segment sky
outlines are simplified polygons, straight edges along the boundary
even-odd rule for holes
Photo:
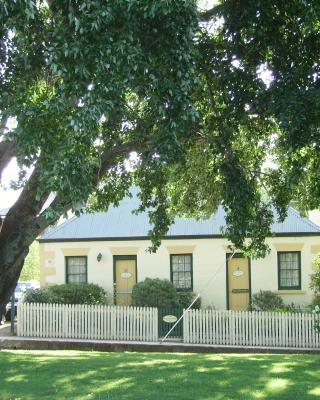
[[[0,209],[7,208],[14,204],[20,194],[21,190],[10,190],[10,184],[11,180],[13,180],[17,178],[19,170],[16,161],[17,160],[13,158],[3,173],[0,188]]]

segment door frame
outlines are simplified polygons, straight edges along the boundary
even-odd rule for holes
[[[232,255],[234,253],[226,253],[226,302],[227,310],[229,310],[229,285],[228,266],[228,260]],[[251,301],[251,258],[247,256],[248,264],[249,284],[249,304]],[[247,258],[242,254],[244,253],[235,253],[233,257],[234,258]]]
[[[114,305],[116,305],[116,264],[117,260],[134,260],[135,262],[135,272],[136,282],[135,282],[136,284],[138,280],[137,269],[137,255],[113,255],[113,291]]]

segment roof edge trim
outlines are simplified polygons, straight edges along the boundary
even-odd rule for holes
[[[40,243],[61,242],[73,242],[96,241],[123,241],[146,240],[151,240],[148,236],[135,236],[131,237],[104,237],[76,238],[43,239],[39,238],[36,240]],[[211,238],[228,239],[222,235],[218,234],[213,234],[211,235],[184,235],[168,236],[163,238],[162,240],[168,240],[191,239],[209,239]],[[292,237],[315,236],[320,236],[320,231],[318,232],[296,232],[280,233],[276,233],[270,236],[267,236],[267,238],[278,237]]]

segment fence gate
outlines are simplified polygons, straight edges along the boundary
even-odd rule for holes
[[[159,337],[164,337],[172,327],[176,321],[180,318],[183,313],[183,309],[179,307],[165,307],[163,308],[158,308],[158,329]],[[183,318],[170,334],[168,338],[179,338],[179,339],[183,337]]]

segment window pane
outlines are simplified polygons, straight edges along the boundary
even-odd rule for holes
[[[300,287],[300,274],[299,257],[299,253],[295,252],[286,252],[284,253],[279,253],[279,276],[280,280],[279,284],[280,288]]]
[[[192,255],[173,255],[171,258],[172,284],[178,289],[192,289],[192,267],[191,269],[192,261]]]
[[[87,281],[87,258],[85,257],[68,257],[67,260],[67,283],[75,284],[79,284],[86,283]]]
[[[299,261],[298,254],[296,253],[283,253],[281,254],[280,255],[280,260],[281,268],[290,269],[299,269]]]
[[[76,265],[74,265],[70,266],[69,264],[68,273],[71,274],[81,274],[86,273],[86,266]]]

